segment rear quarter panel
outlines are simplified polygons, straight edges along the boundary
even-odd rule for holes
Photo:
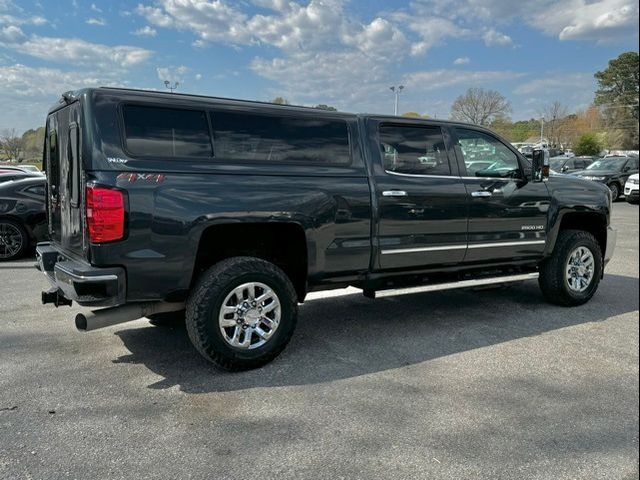
[[[253,174],[242,175],[169,173],[134,173],[94,172],[96,183],[116,186],[126,192],[128,215],[126,238],[122,241],[91,247],[92,264],[99,266],[123,265],[127,272],[128,300],[162,298],[171,292],[189,289],[199,242],[203,232],[208,226],[244,222],[292,222],[300,225],[305,231],[308,256],[307,265],[310,284],[321,283],[331,278],[355,276],[368,269],[370,258],[370,203],[368,183],[366,177],[343,177],[263,175]]]

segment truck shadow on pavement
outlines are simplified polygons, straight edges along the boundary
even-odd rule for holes
[[[116,359],[114,363],[140,363],[164,378],[148,388],[162,389],[178,385],[182,391],[193,393],[234,391],[259,387],[314,384],[374,373],[416,364],[456,353],[489,346],[590,322],[599,322],[618,315],[638,310],[638,278],[613,275],[607,275],[594,299],[586,305],[574,308],[562,308],[545,303],[535,281],[515,285],[507,289],[482,291],[466,290],[411,294],[372,300],[357,294],[312,300],[300,306],[299,321],[291,343],[275,361],[259,369],[240,373],[220,372],[202,358],[191,345],[184,328],[145,327],[120,330],[116,332],[131,353]]]

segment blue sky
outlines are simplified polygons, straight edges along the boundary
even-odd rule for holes
[[[498,90],[512,102],[514,120],[537,117],[547,104],[559,99],[573,111],[585,107],[592,101],[595,84],[593,73],[624,51],[638,50],[638,0],[535,0],[515,2],[511,0],[415,0],[411,1],[351,0],[137,0],[133,1],[39,0],[0,0],[0,97],[3,107],[0,130],[15,127],[18,131],[42,125],[49,105],[64,91],[85,86],[118,85],[135,88],[164,89],[163,80],[180,81],[179,92],[262,100],[282,96],[294,103],[306,105],[325,103],[346,111],[393,113],[393,96],[388,87],[396,83],[407,86],[400,97],[400,112],[411,111],[447,119],[453,99],[470,87],[476,86]]]

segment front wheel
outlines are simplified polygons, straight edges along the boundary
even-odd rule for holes
[[[5,219],[0,219],[0,261],[5,260],[14,260],[22,257],[29,247],[29,237],[23,226],[13,220]]]
[[[261,366],[271,361],[285,348],[293,333],[297,318],[297,298],[295,290],[287,275],[274,264],[254,257],[234,257],[222,261],[210,268],[202,275],[187,301],[186,324],[188,334],[193,344],[200,354],[220,368],[231,371],[246,370]]]
[[[555,247],[553,255],[540,266],[539,284],[545,298],[551,303],[564,306],[575,306],[583,304],[592,298],[598,287],[603,271],[603,259],[600,246],[595,237],[588,232],[576,230],[565,230],[560,232]]]
[[[620,196],[620,188],[618,184],[617,183],[613,183],[607,186],[610,188],[612,198],[612,202],[614,202],[618,200]]]

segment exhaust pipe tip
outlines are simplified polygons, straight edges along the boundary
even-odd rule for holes
[[[87,331],[87,326],[88,324],[87,319],[85,315],[81,313],[78,313],[75,318],[75,325],[78,331]]]

